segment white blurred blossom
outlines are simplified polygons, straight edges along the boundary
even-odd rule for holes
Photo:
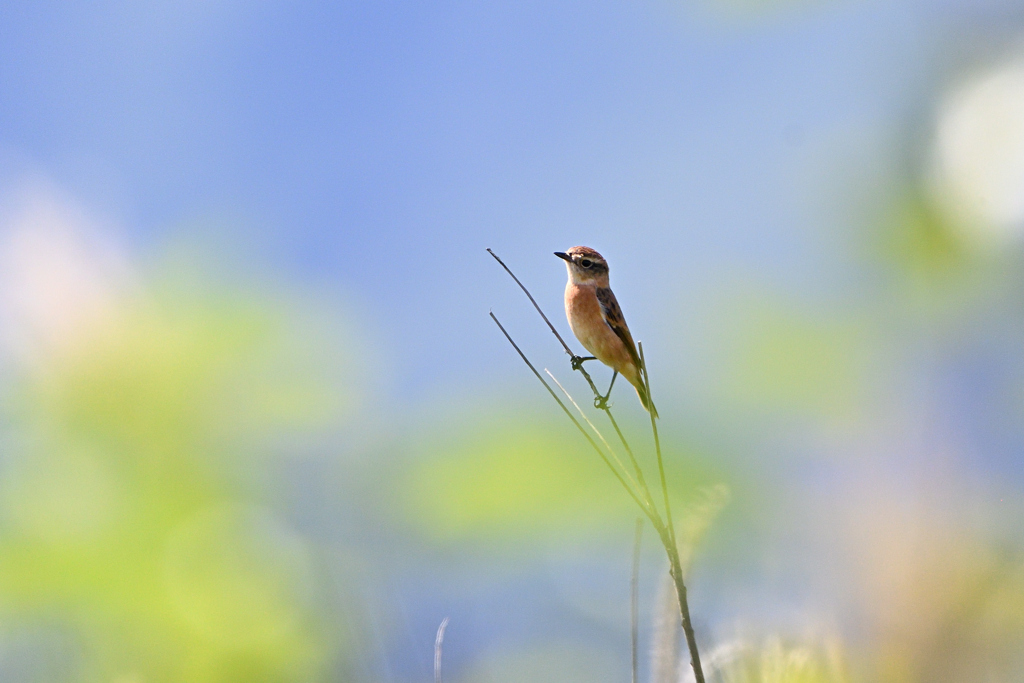
[[[1024,230],[1024,55],[978,75],[951,93],[939,111],[932,169],[932,190],[938,203],[970,239],[986,243],[1002,243],[1020,238]]]

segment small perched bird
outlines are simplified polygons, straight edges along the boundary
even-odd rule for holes
[[[565,252],[554,253],[566,262],[568,277],[565,293],[565,307],[569,324],[575,336],[592,355],[614,371],[609,393],[618,374],[622,374],[635,388],[643,406],[657,418],[657,411],[651,402],[641,376],[641,362],[633,339],[609,284],[609,270],[607,262],[596,250],[582,246],[575,246]]]

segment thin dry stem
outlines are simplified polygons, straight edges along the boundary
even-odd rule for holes
[[[437,632],[435,641],[434,662],[434,673],[435,683],[442,683],[442,650],[445,631],[449,621],[449,617],[445,617],[442,621]]]
[[[680,635],[681,629],[677,594],[673,577],[667,573],[660,577],[652,615],[650,654],[649,662],[651,683],[680,683],[679,668],[679,653],[681,641]]]
[[[577,360],[579,356],[574,354],[539,306],[528,290],[492,250],[487,249],[526,294],[536,309],[573,361],[573,368],[582,374],[594,393],[596,406],[607,414],[626,450],[636,473],[636,480],[643,502],[585,429],[559,398],[514,341],[492,312],[491,316],[516,351],[587,440],[652,523],[670,560],[670,573],[675,585],[683,628],[691,657],[691,663],[697,683],[705,683],[696,641],[689,612],[687,596],[670,507],[660,441],[655,417],[651,411],[651,420],[666,516],[663,520],[652,498],[638,461],[613,416],[611,411],[590,376]],[[640,344],[641,367],[648,397],[650,397],[650,381]]]
[[[694,671],[696,683],[705,683],[697,644],[688,607],[687,590],[685,586],[668,494],[666,478],[656,419],[652,410],[650,416],[665,507],[668,532],[672,547],[669,555],[672,576],[676,586],[683,628],[691,658],[691,665]],[[654,405],[650,387],[650,380],[644,356],[642,343],[638,343],[638,348],[648,400]]]
[[[488,247],[487,251],[504,269],[522,289],[555,336],[561,344],[566,352],[571,358],[576,356],[541,309],[532,295],[522,283],[498,256]]]
[[[571,350],[571,349],[558,332],[529,291],[500,258],[489,248],[485,249],[503,268],[513,279],[525,293],[539,314],[570,357],[575,360],[580,357]],[[581,364],[576,368],[584,377],[597,397],[600,394],[590,375],[585,370]]]
[[[607,449],[622,472],[633,486],[639,488],[637,484],[623,464],[614,450],[570,394],[565,388],[549,370],[545,367],[545,372],[559,388],[576,409],[581,417],[590,427]]]
[[[655,446],[666,516],[667,527],[674,546],[676,545],[676,536],[674,530],[673,516],[671,510],[666,478],[655,413],[652,409],[649,413]],[[648,373],[643,350],[642,342],[638,342],[638,346],[646,393],[649,401],[653,404]]]
[[[635,528],[631,582],[631,647],[632,683],[638,683],[638,595],[640,555],[643,526],[643,518],[636,518]]]
[[[602,408],[598,408],[605,412],[625,449],[628,455],[635,472],[640,485],[640,489],[647,504],[654,509],[657,510],[644,477],[642,469],[630,446],[613,415],[610,408],[606,406]]]
[[[637,504],[649,514],[645,506],[630,487],[622,476],[592,438],[547,383],[511,337],[492,312],[490,316],[495,322],[506,338],[527,365],[570,419],[618,480]]]

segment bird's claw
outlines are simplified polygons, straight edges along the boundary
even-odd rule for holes
[[[592,360],[596,360],[594,356],[583,357],[574,354],[571,358],[571,366],[574,371],[579,370],[582,368],[584,362]]]
[[[601,410],[608,410],[608,404],[609,396],[595,396],[594,401],[594,408]]]

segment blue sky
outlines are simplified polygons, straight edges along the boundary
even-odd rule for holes
[[[891,484],[896,507],[920,486],[951,510],[945,488],[926,486],[945,461],[985,464],[1001,476],[1021,469],[1018,280],[1007,276],[976,309],[935,324],[865,256],[886,202],[918,179],[938,104],[951,82],[1016,45],[1024,20],[1015,0],[637,0],[482,2],[159,0],[9,0],[0,5],[0,206],[24,179],[41,179],[113,231],[142,265],[182,242],[206,245],[212,263],[331,300],[358,324],[385,402],[412,410],[375,411],[365,441],[415,453],[429,417],[470,420],[458,411],[538,390],[486,316],[492,308],[541,365],[564,368],[565,358],[485,248],[492,247],[514,268],[562,330],[563,265],[551,253],[581,243],[600,249],[611,263],[613,284],[635,337],[642,339],[663,392],[666,440],[704,449],[800,509],[773,530],[754,525],[742,539],[749,564],[729,562],[731,572],[778,578],[759,564],[758,546],[805,542],[805,518],[821,524],[844,570],[848,543],[835,531],[833,486],[851,485],[845,509],[857,530],[864,515],[857,505]],[[458,556],[442,553],[397,579],[407,634],[396,639],[393,666],[410,681],[427,676],[432,632],[444,600],[476,614],[477,633],[457,635],[453,648],[475,649],[513,621],[532,634],[539,613],[561,609],[546,587],[522,599],[518,587],[462,592]],[[742,341],[747,322],[771,337],[783,323],[824,338],[764,364],[782,376],[804,349],[824,353],[796,371],[804,414],[790,421],[743,413],[742,396],[714,403],[716,340]],[[695,603],[708,620],[731,610],[785,619],[778,590],[746,595],[722,562]],[[318,507],[316,489],[344,488],[315,468],[316,486],[295,487],[295,498],[323,513],[325,529],[345,521],[329,506]],[[838,367],[850,373],[830,414],[829,373]],[[511,610],[500,622],[478,604],[490,598]],[[790,576],[796,613],[808,587]],[[987,509],[964,493],[956,509]],[[950,490],[961,492],[960,470],[950,466]],[[553,583],[543,566],[526,584]]]
[[[950,28],[965,20],[985,25],[1004,16],[1007,3],[814,2],[766,4],[748,12],[717,2],[373,2],[108,2],[6,2],[0,10],[0,164],[6,184],[25,174],[41,174],[96,214],[113,219],[128,242],[144,253],[179,234],[209,232],[223,254],[251,255],[274,275],[337,291],[354,303],[376,343],[396,360],[394,390],[432,393],[452,382],[466,388],[491,364],[493,334],[484,315],[507,287],[482,250],[493,246],[533,284],[549,310],[557,312],[563,274],[549,253],[579,243],[597,246],[612,260],[614,282],[639,337],[673,335],[679,302],[698,296],[724,270],[748,270],[808,292],[831,286],[845,256],[827,241],[835,209],[820,211],[843,197],[848,176],[887,152],[888,137],[931,88]],[[452,347],[461,347],[457,363],[423,363],[426,358],[449,358]]]

